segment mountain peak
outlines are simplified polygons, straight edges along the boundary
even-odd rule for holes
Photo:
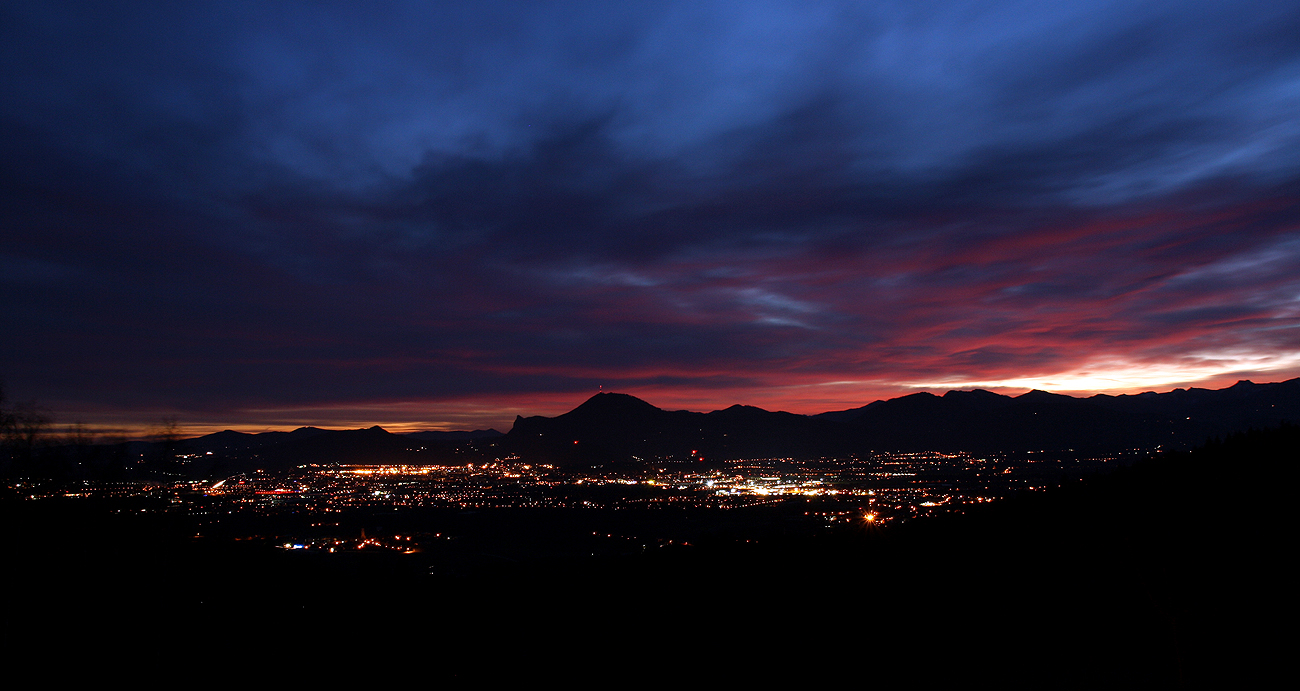
[[[761,408],[753,406],[736,404],[724,409],[712,411],[709,415],[729,417],[746,416],[765,414],[769,412]]]
[[[1030,391],[1015,397],[1030,400],[1057,399],[1073,398],[1062,394],[1058,394],[1038,389],[1034,389]]]
[[[654,406],[643,400],[628,394],[609,392],[601,392],[593,396],[573,410],[573,413],[580,410],[597,411],[658,410]]]

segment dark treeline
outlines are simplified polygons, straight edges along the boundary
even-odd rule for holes
[[[16,402],[8,399],[4,384],[0,380],[0,477],[12,479],[29,479],[62,481],[78,479],[122,479],[129,464],[127,443],[119,439],[108,441],[98,438],[83,423],[73,423],[61,432],[55,428],[56,419],[53,412],[34,401]]]
[[[50,449],[57,444],[48,434],[54,418],[51,413],[34,402],[22,403],[12,403],[8,400],[4,384],[0,380],[0,474],[7,476],[28,474],[41,475],[51,475],[55,473],[48,462],[54,456]]]

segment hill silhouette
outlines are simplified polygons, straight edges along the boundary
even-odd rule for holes
[[[1170,392],[1079,398],[1037,390],[1013,397],[982,390],[913,394],[852,409],[809,416],[739,405],[706,413],[664,410],[626,393],[599,393],[563,415],[517,417],[510,431],[436,432],[396,435],[377,427],[359,430],[326,430],[307,426],[290,432],[242,433],[228,430],[163,446],[142,441],[92,448],[81,446],[48,452],[58,463],[33,464],[24,472],[119,477],[128,469],[139,473],[133,460],[175,454],[188,455],[186,462],[167,466],[164,474],[204,479],[260,469],[286,469],[306,464],[468,463],[517,454],[530,460],[574,466],[648,462],[654,460],[689,462],[752,458],[866,457],[879,452],[916,451],[1013,452],[1039,451],[1108,454],[1137,449],[1189,449],[1211,439],[1248,429],[1300,423],[1300,378],[1278,383],[1259,384],[1243,381],[1223,390],[1179,389]]]
[[[739,405],[709,413],[666,411],[627,394],[599,393],[569,412],[555,417],[518,417],[502,444],[511,451],[560,463],[586,464],[631,462],[653,458],[682,460],[760,457],[863,455],[876,451],[1052,451],[1109,452],[1137,448],[1191,448],[1211,438],[1251,428],[1300,422],[1300,378],[1273,384],[1242,382],[1224,390],[1178,389],[1168,393],[1078,398],[1036,390],[1012,397],[981,390],[948,392],[942,396],[921,392],[849,410],[806,416]]]
[[[818,455],[836,446],[841,431],[835,423],[783,412],[771,412],[753,407],[736,405],[724,410],[707,413],[662,410],[636,397],[617,393],[599,393],[569,412],[553,418],[540,417],[518,418],[504,441],[507,448],[518,453],[562,463],[589,463],[630,462],[654,458],[668,458],[677,460]]]

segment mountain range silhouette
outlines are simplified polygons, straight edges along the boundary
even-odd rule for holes
[[[599,393],[568,413],[554,417],[518,417],[502,444],[514,452],[543,456],[558,462],[618,462],[655,457],[685,459],[830,456],[888,451],[1054,451],[1105,452],[1137,448],[1189,448],[1233,432],[1300,421],[1300,379],[1259,385],[1245,380],[1223,390],[1179,389],[1170,392],[1081,398],[1035,390],[1013,397],[982,390],[950,391],[941,396],[922,392],[846,410],[807,416],[738,405],[707,413],[663,410],[627,394]]]
[[[1245,380],[1223,390],[1177,389],[1169,392],[1080,398],[1036,390],[1012,397],[984,390],[950,391],[941,396],[922,392],[839,411],[802,415],[739,405],[706,413],[663,409],[625,393],[598,393],[562,415],[517,417],[511,430],[503,435],[495,430],[393,434],[378,426],[359,430],[326,430],[307,426],[290,432],[242,433],[228,430],[181,442],[185,452],[241,459],[235,466],[288,467],[305,463],[459,463],[514,453],[531,460],[564,464],[636,463],[657,459],[705,461],[748,458],[865,456],[877,452],[937,451],[1110,453],[1130,449],[1188,449],[1238,431],[1300,423],[1300,378],[1260,385]]]

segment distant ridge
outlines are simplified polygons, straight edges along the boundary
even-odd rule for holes
[[[708,413],[662,410],[634,396],[616,393],[599,393],[568,413],[552,418],[540,417],[517,418],[505,441],[506,447],[512,451],[562,462],[598,463],[642,460],[658,457],[669,457],[683,460],[795,455],[801,456],[820,452],[835,435],[835,423],[783,412],[770,412],[756,407],[738,406]]]
[[[286,469],[308,465],[418,464],[422,463],[461,464],[479,460],[477,455],[466,455],[464,446],[472,449],[474,444],[488,444],[505,436],[497,430],[422,432],[406,435],[390,433],[378,425],[367,428],[350,430],[328,430],[306,426],[289,432],[244,433],[228,430],[179,442],[178,452],[200,457],[185,469],[190,475],[221,477],[257,469]],[[156,445],[143,443],[145,448]]]
[[[562,463],[612,463],[661,458],[683,460],[757,457],[861,455],[877,451],[1052,451],[1107,452],[1138,448],[1189,448],[1234,432],[1300,422],[1300,378],[1266,385],[1243,381],[1223,390],[1189,389],[1116,396],[1101,394],[1083,398],[1035,390],[1013,397],[982,390],[950,391],[941,396],[921,392],[852,409],[805,416],[740,405],[708,413],[662,410],[632,395],[599,392],[568,413],[553,417],[518,417],[503,443],[509,450]]]
[[[693,462],[751,458],[865,457],[877,452],[916,451],[1024,452],[1029,451],[1072,451],[1080,453],[1112,453],[1135,449],[1190,449],[1209,440],[1248,430],[1300,424],[1300,379],[1264,384],[1242,381],[1221,391],[1196,388],[1115,396],[1102,394],[1081,398],[1035,390],[1015,397],[981,390],[947,392],[942,396],[921,392],[845,410],[808,416],[738,405],[710,412],[666,411],[627,393],[598,393],[563,415],[519,417],[506,435],[494,430],[393,434],[378,426],[355,430],[328,430],[306,426],[289,432],[244,433],[227,430],[179,442],[172,452],[188,457],[179,469],[194,477],[224,477],[256,469],[286,469],[311,465],[420,463],[457,464],[486,461],[515,454],[531,461],[588,465],[668,461]],[[104,455],[116,459],[158,457],[162,447],[148,442],[129,442]]]

